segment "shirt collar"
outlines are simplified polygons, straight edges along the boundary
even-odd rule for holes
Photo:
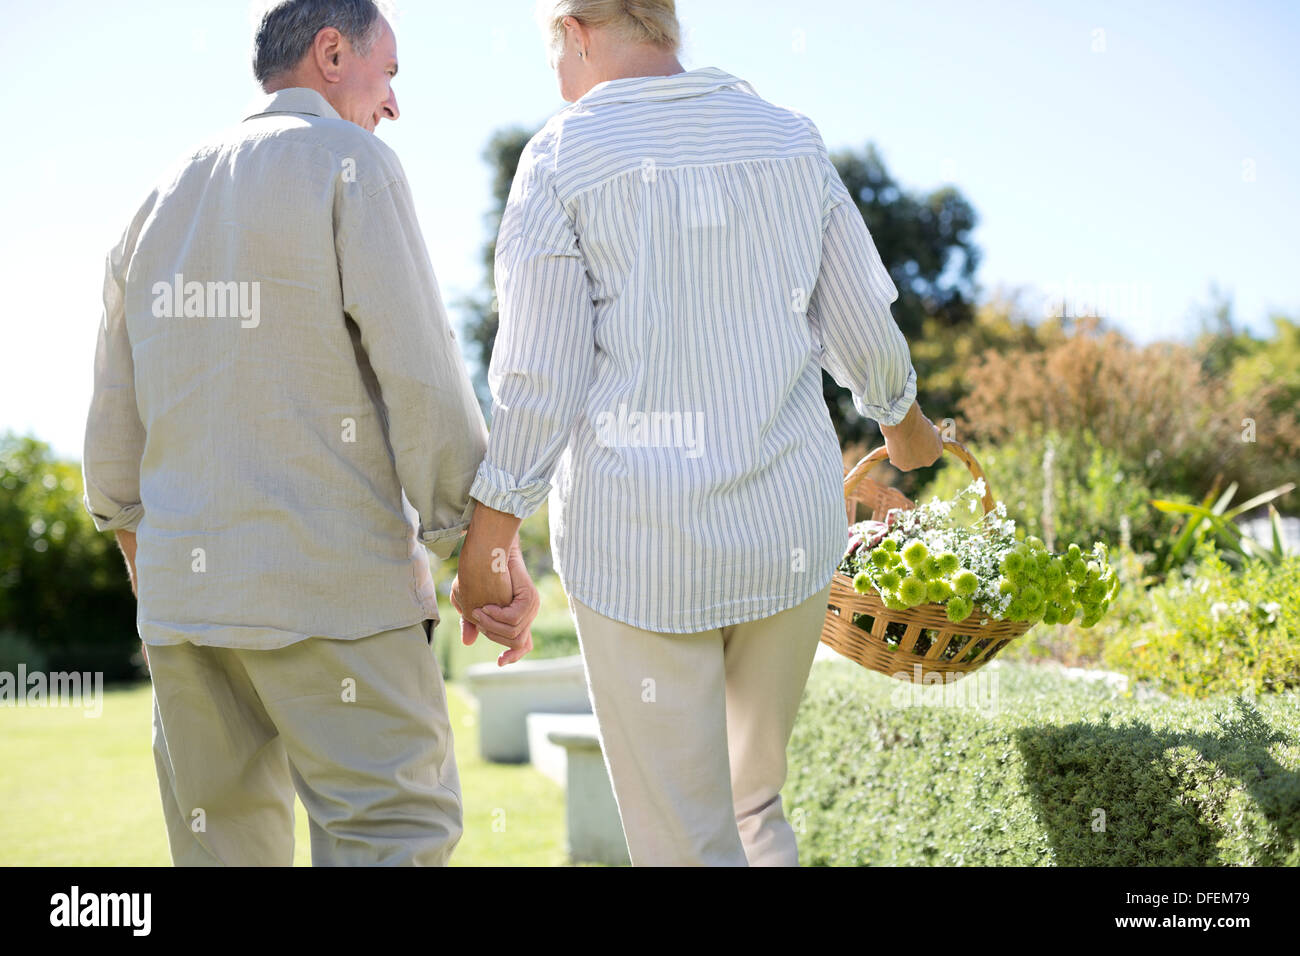
[[[276,113],[296,113],[340,120],[340,116],[319,91],[303,87],[283,88],[273,93],[264,95],[255,102],[252,113],[246,119]]]
[[[754,95],[754,90],[744,81],[720,69],[707,67],[667,76],[637,77],[623,78],[605,81],[594,86],[572,105],[588,106],[593,104],[655,100],[668,100],[702,95],[716,90],[734,86]]]

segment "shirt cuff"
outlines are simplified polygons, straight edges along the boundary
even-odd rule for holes
[[[472,498],[495,510],[511,514],[522,519],[529,517],[538,510],[547,499],[551,486],[548,481],[538,480],[523,485],[512,475],[492,465],[485,458],[481,463],[469,493]]]
[[[463,511],[461,521],[451,527],[434,530],[420,529],[419,540],[442,561],[448,561],[457,544],[464,536],[467,531],[475,504],[471,499]]]
[[[109,531],[124,530],[134,533],[143,518],[144,512],[142,504],[133,504],[122,508],[111,517],[99,514],[92,510],[87,500],[87,510],[97,530],[101,531]]]
[[[901,396],[886,405],[865,404],[858,395],[853,395],[853,403],[859,414],[877,421],[881,426],[895,426],[905,418],[908,411],[915,400],[917,391],[917,380],[914,368],[909,367],[908,380]]]

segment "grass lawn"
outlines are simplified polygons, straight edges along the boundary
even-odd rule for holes
[[[102,716],[88,719],[76,708],[0,708],[0,865],[95,865],[170,866],[170,861],[150,743],[152,693],[148,682],[130,687],[105,689]],[[529,766],[507,766],[485,763],[478,754],[475,703],[460,685],[449,685],[449,705],[465,809],[465,833],[452,857],[452,865],[562,865],[566,863],[564,790]],[[296,843],[294,865],[310,865],[308,822],[303,805],[295,799]],[[453,630],[454,614],[438,631]]]

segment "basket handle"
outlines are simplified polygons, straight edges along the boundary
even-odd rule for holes
[[[954,438],[942,437],[943,450],[956,456],[966,465],[974,479],[984,478],[985,492],[983,496],[983,506],[986,514],[994,510],[995,502],[982,468],[965,446]],[[886,446],[880,446],[872,451],[859,461],[844,477],[844,495],[847,502],[862,479],[881,462],[888,460],[888,452]]]

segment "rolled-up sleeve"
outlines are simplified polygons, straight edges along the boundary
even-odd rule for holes
[[[96,528],[101,531],[120,530],[135,531],[143,517],[140,490],[141,463],[146,435],[137,409],[133,358],[125,320],[125,265],[134,230],[130,229],[108,254],[103,294],[104,309],[99,327],[95,359],[93,392],[84,435],[83,464],[84,503]]]
[[[354,321],[379,386],[398,478],[410,502],[420,516],[419,539],[442,560],[448,558],[468,526],[474,506],[468,491],[487,446],[487,428],[445,310],[418,223],[408,185],[394,156],[374,158],[392,168],[384,183],[362,181],[342,185],[337,212],[336,241],[345,313]]]
[[[501,319],[488,374],[493,400],[489,449],[470,490],[472,497],[490,507],[526,519],[547,499],[552,475],[589,389],[594,365],[594,309],[590,283],[574,227],[558,195],[546,163],[525,150],[503,216],[494,265]]]
[[[862,217],[823,147],[822,158],[826,177],[824,198],[822,258],[819,275],[806,312],[820,353],[821,366],[843,387],[850,389],[856,411],[886,426],[900,423],[915,399],[917,383],[908,345],[889,309],[899,292],[884,265]]]

